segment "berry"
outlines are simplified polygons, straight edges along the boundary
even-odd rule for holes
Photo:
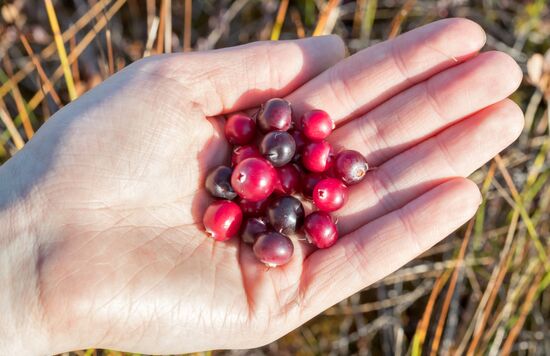
[[[238,233],[242,220],[242,212],[239,206],[234,202],[226,200],[220,200],[212,203],[206,210],[203,217],[203,223],[207,233],[217,241],[226,241]]]
[[[307,240],[319,248],[327,248],[333,245],[338,240],[338,231],[331,217],[328,213],[316,211],[305,217],[304,230]]]
[[[268,229],[267,225],[264,219],[260,218],[250,218],[246,220],[246,221],[242,230],[241,237],[244,243],[253,244],[259,234],[267,231]]]
[[[241,146],[237,147],[233,150],[232,157],[232,165],[233,167],[240,163],[242,161],[248,158],[256,157],[257,158],[263,158],[263,157],[256,146],[250,145],[244,145],[246,146]]]
[[[300,131],[296,130],[289,131],[295,142],[296,146],[296,151],[294,157],[292,161],[296,163],[300,163],[301,161],[302,151],[307,142],[305,137],[304,136]]]
[[[347,187],[339,179],[331,178],[325,178],[317,183],[313,191],[313,199],[314,203],[319,210],[329,212],[337,210],[343,206],[347,200],[348,193],[347,192]]]
[[[302,150],[306,143],[307,143],[306,139],[300,130],[290,130],[289,133],[293,138],[295,142],[296,146],[296,151],[297,153]]]
[[[311,142],[306,145],[303,150],[302,155],[302,162],[305,168],[313,172],[324,172],[331,165],[332,161],[332,148],[330,144],[324,140],[320,142]]]
[[[253,246],[253,250],[256,257],[263,263],[270,267],[276,267],[288,263],[293,255],[294,249],[292,241],[286,236],[276,232],[272,231],[259,234]]]
[[[299,200],[291,196],[281,196],[271,201],[267,208],[267,215],[270,224],[275,231],[288,235],[294,233],[302,227],[305,214],[303,206]]]
[[[363,180],[369,168],[365,159],[359,152],[352,150],[346,150],[339,153],[336,158],[334,164],[334,170],[336,177],[341,179],[345,184],[350,185],[356,184]]]
[[[269,100],[261,107],[257,117],[257,123],[261,131],[268,132],[276,130],[287,131],[290,127],[292,123],[292,112],[290,103],[285,100],[276,98]]]
[[[265,199],[273,192],[277,179],[277,173],[271,164],[264,159],[256,158],[247,158],[238,164],[234,169],[231,179],[231,185],[240,197],[253,201],[259,201]]]
[[[303,176],[302,183],[302,188],[303,186],[302,192],[305,197],[311,199],[313,196],[313,191],[315,187],[316,184],[320,181],[325,178],[327,178],[323,176],[325,175],[313,173],[310,173]]]
[[[232,169],[226,166],[219,166],[210,173],[207,177],[205,183],[205,187],[208,192],[214,197],[226,199],[230,200],[234,199],[237,195],[233,189],[230,182],[231,179]]]
[[[238,113],[229,117],[225,125],[225,135],[227,139],[231,144],[238,145],[243,145],[249,143],[253,139],[255,135],[256,125],[254,120],[247,115],[242,113]]]
[[[244,215],[248,217],[258,217],[264,215],[266,210],[269,199],[267,198],[262,200],[256,201],[251,201],[243,198],[239,198],[237,202],[241,209]]]
[[[276,167],[280,167],[290,162],[294,156],[296,149],[295,141],[290,134],[284,131],[273,131],[266,134],[261,141],[259,147],[260,153]]]
[[[311,110],[303,115],[301,119],[301,128],[302,132],[309,140],[314,141],[321,141],[328,137],[332,132],[335,126],[333,121],[330,117],[325,111],[321,110]]]
[[[293,164],[288,164],[281,167],[277,168],[278,179],[277,183],[275,187],[275,191],[284,194],[294,194],[300,192],[302,184],[300,170]]]

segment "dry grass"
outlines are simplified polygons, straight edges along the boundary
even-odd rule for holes
[[[477,214],[466,227],[399,271],[341,303],[280,340],[261,349],[248,351],[255,354],[451,354],[550,354],[550,262],[549,258],[550,216],[549,113],[547,104],[550,97],[550,55],[544,56],[550,45],[550,9],[546,0],[468,1],[397,0],[393,1],[360,0],[356,1],[256,1],[86,0],[46,1],[12,0],[1,4],[0,41],[0,163],[18,151],[51,114],[129,63],[147,54],[228,46],[255,40],[292,38],[336,32],[345,39],[352,52],[439,18],[450,16],[468,17],[481,24],[488,32],[487,48],[506,51],[520,63],[526,74],[523,87],[512,97],[526,110],[526,128],[518,142],[472,176],[482,189],[484,200]],[[111,351],[86,350],[73,355],[119,355]]]

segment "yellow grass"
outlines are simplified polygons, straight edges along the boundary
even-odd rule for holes
[[[63,70],[68,91],[70,99],[74,101],[77,97],[77,94],[74,83],[73,78],[66,51],[63,39],[62,40],[61,32],[57,18],[54,7],[51,0],[45,0],[45,4],[48,16],[52,30],[59,57],[61,62],[61,66]]]

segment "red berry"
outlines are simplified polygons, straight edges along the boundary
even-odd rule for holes
[[[203,217],[203,223],[207,233],[217,241],[226,241],[238,233],[242,220],[242,212],[239,206],[234,202],[226,200],[220,200],[212,203],[206,210]]]
[[[337,210],[343,206],[347,200],[348,193],[347,192],[347,187],[339,179],[331,178],[326,178],[316,183],[313,193],[313,199],[314,203],[319,210],[329,212]]]
[[[260,234],[254,243],[253,248],[254,253],[259,260],[270,267],[276,267],[288,263],[293,255],[294,249],[292,241],[285,235],[273,231]]]
[[[249,143],[254,138],[256,130],[256,125],[254,120],[247,115],[242,113],[238,113],[230,116],[227,121],[225,125],[225,135],[227,139],[231,144],[238,145],[243,145]]]
[[[332,161],[332,148],[330,144],[324,140],[320,142],[311,142],[306,145],[303,150],[302,155],[302,162],[305,168],[313,172],[324,172],[331,165]]]
[[[319,248],[327,248],[333,245],[338,240],[338,233],[337,228],[329,214],[324,212],[317,211],[312,213],[306,217],[304,225],[304,230],[307,240]]]
[[[258,113],[257,119],[257,123],[261,131],[266,132],[274,131],[275,130],[286,131],[291,127],[292,121],[292,112],[290,103],[285,100],[278,98],[274,98],[269,100],[263,105]]]
[[[325,111],[321,110],[311,110],[303,115],[301,119],[301,126],[302,132],[306,137],[312,141],[319,141],[323,140],[329,136],[332,132],[335,126],[333,121],[330,117]]]
[[[253,201],[259,201],[265,199],[273,192],[277,179],[277,174],[274,167],[265,159],[255,158],[248,158],[241,162],[234,168],[231,179],[231,184],[236,193],[243,198]]]
[[[264,219],[260,218],[248,218],[245,223],[241,233],[241,238],[244,242],[249,244],[253,244],[260,233],[266,232],[268,229],[267,225]]]
[[[246,146],[241,146],[237,147],[233,150],[232,157],[232,165],[233,167],[240,163],[242,161],[248,158],[256,157],[257,158],[261,158],[263,157],[256,146],[250,145],[244,145]]]
[[[275,191],[284,194],[294,194],[300,192],[302,184],[301,179],[301,175],[299,169],[293,164],[288,164],[281,167],[277,168],[278,179],[277,183],[275,187]]]
[[[257,217],[262,215],[265,213],[269,199],[265,199],[257,201],[251,201],[243,198],[239,198],[238,203],[244,215],[250,217]]]
[[[350,185],[356,184],[363,180],[369,168],[365,159],[361,153],[351,150],[346,150],[339,153],[336,158],[334,164],[334,170],[336,177],[341,179],[345,184]]]
[[[313,196],[313,191],[314,189],[316,184],[323,179],[327,177],[323,176],[325,175],[313,173],[309,173],[303,176],[302,184],[303,188],[302,192],[304,196],[311,199]]]

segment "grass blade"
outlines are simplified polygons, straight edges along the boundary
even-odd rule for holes
[[[64,42],[61,36],[61,32],[54,7],[51,0],[45,0],[45,4],[48,16],[54,37],[54,39],[63,70],[70,99],[74,101],[77,97],[77,93],[75,87],[74,82],[65,47]]]

